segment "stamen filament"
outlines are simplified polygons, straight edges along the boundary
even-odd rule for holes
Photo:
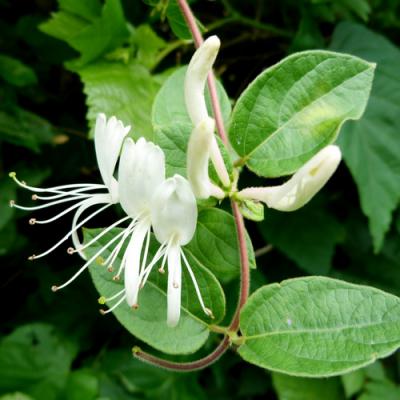
[[[95,260],[110,246],[117,240],[119,239],[119,237],[125,232],[121,232],[112,239],[94,255],[73,275],[70,279],[63,284],[59,286],[53,286],[52,289],[54,292],[64,288],[72,282],[83,272],[88,268],[91,263]]]
[[[121,299],[110,308],[107,310],[103,310],[101,309],[100,311],[102,315],[103,315],[107,314],[111,312],[115,309],[125,300],[126,296],[125,294]]]
[[[19,180],[16,176],[16,172],[11,172],[9,175],[18,185],[28,190],[39,192],[52,192],[56,193],[61,190],[71,188],[87,187],[98,188],[105,188],[107,187],[103,184],[91,184],[87,183],[73,184],[62,185],[48,188],[39,188],[28,185],[24,182]]]
[[[186,257],[182,249],[180,249],[180,252],[183,260],[188,270],[190,276],[192,280],[200,304],[205,314],[209,316],[212,316],[212,312],[205,305],[203,301],[201,293],[194,274]]]
[[[86,200],[86,199],[83,200],[73,205],[59,213],[52,217],[46,220],[35,220],[35,224],[45,224],[50,223],[60,218],[77,208],[81,206]],[[74,231],[76,230],[72,229],[72,233],[76,232]]]
[[[95,242],[110,231],[112,229],[119,225],[127,219],[130,217],[128,216],[127,216],[123,218],[114,223],[104,230],[103,231],[88,242],[82,246],[77,249],[75,249],[71,250],[71,254],[81,251],[89,247]],[[85,222],[81,222],[83,223],[77,224],[80,226]],[[112,204],[110,204],[106,206],[110,206]],[[87,220],[86,218],[85,223]]]
[[[75,200],[80,198],[84,198],[87,196],[81,195],[75,197],[64,199],[63,199],[51,202],[47,204],[43,204],[38,206],[29,207],[17,205],[18,204],[13,204],[12,207],[14,207],[18,209],[29,211],[39,210],[42,209],[56,205]]]
[[[32,195],[32,199],[35,200],[51,200],[60,198],[68,196],[72,196],[81,195],[89,197],[94,195],[92,194],[84,194],[83,192],[94,190],[96,190],[99,188],[85,187],[84,187],[79,189],[70,191],[65,191],[56,192],[60,194],[56,194],[51,196],[41,196],[36,194]]]
[[[96,215],[103,211],[110,206],[111,206],[111,204],[107,204],[93,213],[84,220],[73,229],[66,234],[63,238],[50,248],[46,251],[38,255],[35,255],[34,259],[37,259],[45,256],[49,254],[58,247],[69,238],[72,234],[72,233],[78,229],[84,224]]]

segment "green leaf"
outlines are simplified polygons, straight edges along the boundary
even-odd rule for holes
[[[261,223],[258,226],[267,243],[272,244],[296,263],[301,268],[308,273],[325,275],[329,272],[336,245],[342,241],[345,233],[343,228],[338,221],[323,208],[319,205],[317,201],[313,201],[296,212],[284,213],[272,210],[266,210],[265,220]]]
[[[4,395],[0,397],[0,400],[34,400],[33,398],[23,393],[19,392],[14,392],[16,393],[12,393]]]
[[[93,400],[98,399],[98,380],[94,372],[88,369],[81,369],[72,372],[69,376],[64,391],[65,398],[68,400]]]
[[[135,138],[143,136],[150,140],[154,140],[150,117],[151,119],[151,109],[154,98],[159,88],[159,84],[150,74],[146,68],[141,65],[133,63],[126,65],[120,63],[104,62],[98,62],[98,63],[79,69],[78,72],[84,84],[84,91],[87,96],[87,103],[89,108],[87,116],[90,126],[93,127],[97,114],[101,112],[105,113],[109,117],[114,115],[126,125],[132,125],[131,135]]]
[[[186,176],[186,150],[188,141],[193,128],[192,124],[186,109],[184,98],[184,80],[186,71],[186,67],[182,67],[173,73],[165,82],[158,93],[155,99],[152,111],[152,121],[155,132],[156,132],[157,142],[164,151],[166,155],[166,163],[167,175],[170,176],[176,173]],[[217,91],[225,124],[228,120],[231,112],[231,107],[229,99],[222,85],[217,82]],[[232,165],[229,156],[221,145],[220,147],[229,173],[232,169]],[[212,110],[211,103],[207,88],[206,93],[206,98],[209,114],[212,115]]]
[[[400,174],[400,138],[399,134],[400,126],[400,81],[397,67],[400,62],[400,50],[385,38],[361,26],[350,23],[341,23],[335,31],[331,46],[335,50],[354,54],[376,62],[378,66],[369,104],[364,116],[357,124],[351,123],[346,126],[339,142],[346,162],[358,187],[362,210],[368,217],[375,251],[379,251],[382,246],[385,234],[388,230],[392,219],[392,213],[398,205],[400,200],[400,186],[397,181]]]
[[[35,398],[50,400],[55,399],[65,385],[71,363],[75,353],[75,348],[67,341],[59,336],[52,326],[44,324],[37,323],[18,327],[15,331],[0,342],[0,392],[7,392],[21,390]]]
[[[167,274],[161,274],[157,272],[157,265],[150,275],[149,280],[140,292],[139,301],[140,306],[138,310],[133,310],[124,302],[113,311],[120,323],[131,333],[155,348],[169,354],[182,354],[193,353],[203,345],[209,334],[207,324],[220,321],[225,313],[225,297],[221,287],[214,275],[198,261],[192,257],[191,252],[185,252],[192,268],[205,304],[214,314],[214,320],[205,315],[201,308],[190,276],[184,266],[182,270],[182,308],[180,321],[176,328],[170,328],[166,325],[167,305],[166,300]],[[105,297],[110,297],[123,289],[123,283],[112,281],[112,275],[105,268],[93,263],[90,270],[95,286],[101,295]],[[104,236],[89,249],[88,253],[89,257],[93,256],[100,248],[114,237],[121,230],[115,229],[110,233]],[[85,231],[86,240],[93,238],[100,230]],[[154,255],[158,247],[153,240],[148,260]],[[109,254],[111,249],[107,249],[102,255],[105,259]],[[120,257],[115,267],[119,267]]]
[[[207,268],[222,282],[226,283],[239,276],[240,270],[240,256],[238,248],[236,228],[233,216],[225,211],[215,208],[209,208],[200,211],[199,213],[197,226],[195,234],[191,242],[185,248],[185,253],[192,256]],[[250,238],[247,235],[247,241],[249,256],[249,263],[251,268],[255,268],[255,258]]]
[[[15,108],[14,110],[6,111],[0,110],[0,139],[16,145],[25,147],[37,152],[40,150],[40,145],[47,143],[51,143],[54,134],[53,129],[49,122],[35,114],[20,108]]]
[[[366,379],[365,369],[359,369],[343,375],[341,377],[346,397],[348,399],[360,392],[364,385],[365,377]]]
[[[37,78],[35,73],[33,69],[24,64],[20,61],[14,58],[4,55],[0,54],[0,77],[10,84],[15,86],[20,87],[36,84],[37,82]]]
[[[240,326],[244,342],[239,348],[239,353],[245,360],[258,366],[287,374],[307,377],[321,377],[341,374],[367,365],[394,352],[400,345],[400,299],[392,295],[371,287],[363,286],[323,277],[307,277],[288,280],[263,287],[252,294],[241,313]]]
[[[267,177],[276,177],[291,174],[324,147],[335,140],[341,126],[346,120],[360,118],[367,104],[374,71],[374,65],[355,57],[326,51],[309,51],[291,55],[279,63],[267,69],[254,80],[239,98],[232,114],[229,135],[232,145],[249,169],[259,175]]]
[[[60,4],[61,11],[54,14],[50,20],[40,25],[40,29],[49,35],[65,41],[73,48],[79,52],[82,56],[73,65],[83,65],[90,62],[121,45],[128,36],[128,32],[120,0],[106,0],[99,16],[98,1],[91,1],[87,4],[81,4],[86,2],[71,0],[66,1],[62,0]]]
[[[185,20],[177,2],[177,0],[169,0],[168,5],[166,11],[166,16],[171,29],[175,35],[179,38],[189,40],[193,38]]]
[[[383,382],[371,382],[367,383],[365,391],[358,399],[359,400],[398,400],[400,397],[400,387],[396,385],[389,381],[385,381]]]
[[[134,30],[132,37],[132,42],[136,45],[137,49],[136,57],[138,61],[148,68],[150,69],[154,67],[158,60],[159,51],[166,47],[166,42],[155,33],[151,26],[147,25],[141,25]]]
[[[264,220],[264,207],[262,203],[260,202],[244,199],[246,200],[243,200],[238,203],[241,214],[246,218],[253,221],[259,222]]]
[[[275,389],[278,395],[279,400],[343,400],[343,395],[339,378],[319,379],[304,378],[286,375],[278,373],[273,373],[272,376]]]

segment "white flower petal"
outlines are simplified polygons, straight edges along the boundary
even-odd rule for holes
[[[144,212],[149,212],[151,200],[155,190],[165,179],[165,159],[164,154],[160,147],[141,138],[135,143],[129,137],[125,142],[123,146],[119,167],[118,177],[120,202],[125,212],[130,216],[135,217]]]
[[[300,208],[312,199],[317,192],[323,187],[336,170],[341,160],[341,152],[338,146],[334,145],[329,145],[324,148],[301,167],[287,182],[280,186],[259,188],[247,188],[238,193],[238,198],[248,198],[258,200],[266,203],[268,207],[283,211],[294,211]]]
[[[99,169],[103,180],[113,197],[116,203],[118,194],[115,191],[117,187],[113,176],[116,165],[121,149],[122,144],[124,139],[130,130],[130,126],[124,127],[121,121],[117,120],[113,115],[107,122],[105,114],[100,114],[97,116],[94,135],[95,148]]]
[[[172,245],[169,250],[168,255],[168,277],[167,300],[167,323],[169,327],[174,327],[178,324],[180,316],[181,300],[181,270],[182,270],[181,266],[180,249],[179,245]]]
[[[192,238],[196,229],[197,217],[197,207],[196,200],[189,183],[186,179],[179,175],[175,176],[164,181],[158,188],[152,200],[151,211],[151,217],[154,232],[158,241],[161,243],[167,242],[173,238],[181,245],[187,244]]]
[[[129,243],[126,250],[126,263],[124,269],[124,281],[126,297],[126,301],[130,307],[137,307],[138,299],[140,267],[142,249],[146,235],[150,227],[148,224],[141,222],[133,232]]]
[[[186,108],[194,126],[196,126],[203,120],[208,117],[208,113],[205,100],[204,93],[207,76],[210,71],[215,60],[220,46],[220,39],[216,36],[211,36],[205,40],[203,44],[198,48],[192,57],[187,70],[185,78],[184,89]]]

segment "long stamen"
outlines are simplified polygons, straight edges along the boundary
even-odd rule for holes
[[[190,276],[192,280],[200,304],[205,314],[212,318],[214,318],[214,317],[211,310],[205,306],[199,287],[197,281],[188,261],[182,249],[180,251],[183,260],[188,270]]]
[[[94,255],[73,275],[70,279],[63,284],[59,286],[53,286],[52,289],[54,292],[64,288],[72,282],[83,272],[88,268],[91,263],[95,260],[109,247],[117,240],[121,237],[124,232],[122,232],[117,235],[111,240]]]
[[[105,188],[107,187],[103,184],[87,184],[89,183],[71,184],[63,185],[47,188],[39,188],[28,185],[24,182],[19,180],[16,176],[16,172],[12,172],[8,174],[18,185],[28,190],[38,192],[50,192],[57,193],[61,190],[72,188],[88,187],[97,188]]]
[[[164,260],[166,257],[165,258],[166,249],[165,251],[166,243],[163,243],[158,250],[150,263],[141,273],[139,277],[140,287],[143,288],[145,284],[154,265],[164,256]]]
[[[81,251],[89,247],[95,242],[97,241],[111,230],[129,218],[129,216],[127,216],[123,218],[114,223],[107,228],[103,230],[103,231],[88,242],[82,246],[77,249],[71,248],[68,249],[68,253],[71,254]],[[88,221],[87,217],[84,222],[79,223],[77,226],[79,227],[83,225],[84,223]],[[107,207],[111,205],[109,204],[108,203]]]
[[[34,255],[34,259],[37,259],[45,256],[49,254],[58,247],[69,238],[72,234],[72,233],[78,229],[84,224],[96,215],[103,211],[110,206],[112,204],[108,204],[103,207],[98,210],[97,210],[89,216],[72,230],[67,233],[63,238],[50,248],[46,251],[38,255]]]
[[[88,187],[84,187],[76,190],[66,191],[61,191],[59,192],[61,193],[50,196],[42,196],[35,194],[32,195],[32,199],[35,200],[42,200],[47,201],[56,199],[68,196],[75,196],[80,195],[88,197],[93,196],[93,194],[85,194],[84,192],[95,190],[98,190],[98,188]]]
[[[110,308],[107,310],[100,309],[100,313],[103,315],[107,314],[111,312],[115,309],[126,299],[126,295],[124,295],[119,301]]]
[[[151,225],[150,225],[147,232],[146,236],[146,240],[144,252],[142,261],[140,269],[140,275],[144,269],[147,262],[147,260],[149,248],[150,241]]]
[[[114,300],[116,298],[117,298],[125,292],[125,289],[122,289],[122,290],[118,292],[114,295],[108,298],[102,296],[98,299],[98,303],[101,304],[105,304],[107,302]]]
[[[53,222],[58,219],[62,217],[75,209],[81,206],[87,199],[85,199],[73,205],[59,213],[52,217],[46,220],[37,220],[33,217],[30,221],[31,224],[45,224]],[[73,227],[72,232],[73,235],[75,231]]]
[[[125,233],[120,241],[115,247],[108,257],[107,258],[102,264],[106,266],[109,265],[112,271],[112,266],[118,256],[121,249],[129,235],[133,230],[136,224],[136,221],[132,221],[125,230]]]
[[[39,210],[42,209],[67,202],[72,201],[74,201],[80,198],[86,198],[86,196],[82,195],[80,195],[75,197],[54,201],[47,204],[43,204],[38,206],[28,207],[18,205],[13,202],[11,203],[10,201],[10,206],[19,209],[29,211]]]

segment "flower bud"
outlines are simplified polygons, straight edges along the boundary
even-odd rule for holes
[[[151,213],[151,217],[153,228],[156,238],[161,244],[172,240],[176,243],[182,246],[190,242],[195,232],[197,221],[197,207],[196,200],[189,183],[186,179],[179,175],[175,175],[165,180],[157,189],[152,200]]]
[[[260,187],[247,188],[238,193],[238,198],[258,200],[264,202],[268,207],[282,211],[294,211],[300,208],[310,201],[314,196],[325,184],[333,174],[337,168],[341,160],[341,152],[338,146],[334,145],[329,145],[324,148],[307,162],[286,182],[279,186],[258,188]]]
[[[209,73],[216,58],[220,45],[220,39],[216,36],[211,36],[196,50],[189,64],[186,74],[184,86],[185,101],[187,110],[194,126],[196,126],[208,116],[204,93],[206,80]]]
[[[213,140],[215,140],[214,133],[215,123],[212,118],[206,117],[193,130],[189,140],[187,154],[187,169],[188,179],[191,185],[193,192],[197,198],[205,199],[211,196],[222,199],[224,196],[224,192],[210,181],[208,171],[210,155]]]

